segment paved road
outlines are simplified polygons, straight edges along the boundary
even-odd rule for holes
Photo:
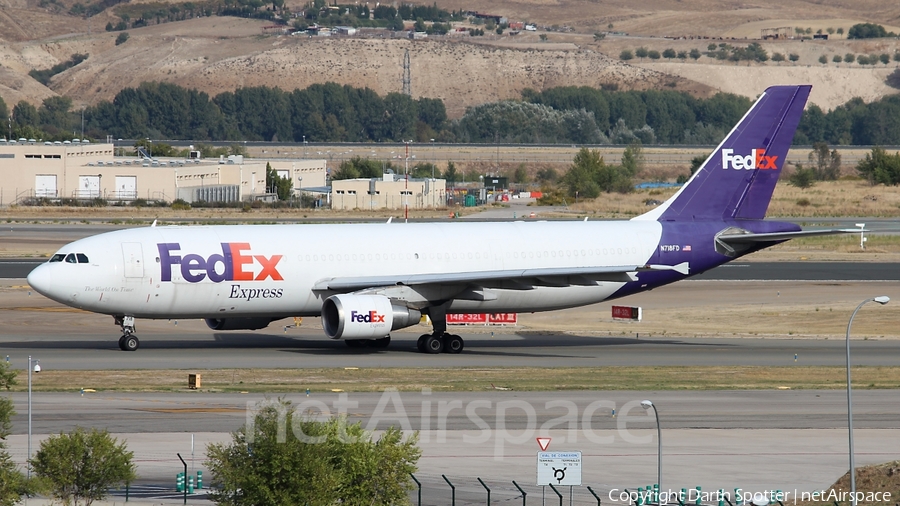
[[[115,342],[119,334],[115,328],[94,316],[95,324],[85,328],[81,320],[72,321],[72,331],[53,335],[33,328],[26,332],[1,325],[0,354],[10,355],[16,368],[24,368],[25,356],[40,357],[42,366],[48,369],[86,370],[109,369],[171,369],[377,367],[511,367],[674,366],[783,366],[794,365],[794,354],[799,355],[797,364],[807,366],[817,365],[840,366],[845,362],[844,340],[725,338],[598,337],[536,332],[476,334],[459,331],[466,341],[466,351],[460,355],[424,355],[415,350],[416,333],[394,332],[391,346],[388,350],[348,349],[343,342],[327,340],[317,331],[296,332],[293,328],[287,334],[275,329],[252,332],[211,332],[202,322],[190,321],[179,322],[178,326],[164,322],[141,322],[142,347],[136,353],[122,353]],[[900,340],[868,340],[853,343],[854,364],[872,366],[900,366]]]

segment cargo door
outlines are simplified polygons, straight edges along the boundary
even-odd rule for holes
[[[122,243],[122,248],[124,263],[124,275],[126,279],[140,278],[144,277],[143,259],[141,243]]]

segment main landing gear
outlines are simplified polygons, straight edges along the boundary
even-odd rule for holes
[[[134,316],[115,316],[114,319],[116,324],[122,328],[123,335],[118,340],[119,348],[123,351],[136,351],[140,345],[139,339],[134,335],[135,329]]]
[[[417,347],[418,351],[431,354],[446,353],[458,354],[463,351],[465,344],[463,339],[458,335],[447,333],[447,323],[446,312],[449,306],[449,302],[428,308],[428,313],[433,325],[433,334],[423,334],[417,341]]]
[[[417,342],[417,350],[424,353],[437,354],[443,352],[457,354],[462,352],[464,348],[464,340],[459,335],[445,333],[441,334],[425,334],[420,337]]]

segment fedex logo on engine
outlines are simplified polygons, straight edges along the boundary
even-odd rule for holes
[[[366,313],[362,313],[355,311],[351,311],[350,320],[357,323],[385,323],[385,315],[380,314],[376,311],[370,311]]]
[[[161,266],[161,281],[171,282],[173,265],[179,265],[182,278],[189,283],[197,283],[207,279],[215,283],[226,281],[262,281],[268,279],[279,281],[284,279],[276,268],[283,255],[273,255],[269,257],[262,255],[254,255],[250,253],[251,247],[249,243],[221,243],[222,254],[214,253],[206,258],[197,254],[188,254],[180,256],[180,243],[158,243],[159,259]]]
[[[722,149],[722,165],[724,169],[747,170],[759,169],[763,170],[766,169],[777,170],[777,163],[778,155],[767,156],[765,149],[752,149],[750,155],[733,155],[734,149]]]

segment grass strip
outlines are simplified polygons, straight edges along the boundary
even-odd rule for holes
[[[201,392],[242,392],[271,393],[313,391],[377,392],[389,388],[414,392],[428,387],[436,391],[455,391],[464,392],[502,390],[526,391],[599,390],[709,390],[842,389],[846,387],[846,371],[844,367],[787,366],[783,367],[718,366],[714,367],[607,367],[585,368],[396,368],[260,369],[172,370],[103,370],[99,371],[47,370],[33,377],[33,389],[37,391],[78,391],[83,388],[99,391],[156,392],[187,391],[188,373],[201,374]],[[858,389],[900,389],[900,367],[853,367],[853,388]],[[19,383],[12,387],[12,391],[26,391],[27,385],[19,377]]]

